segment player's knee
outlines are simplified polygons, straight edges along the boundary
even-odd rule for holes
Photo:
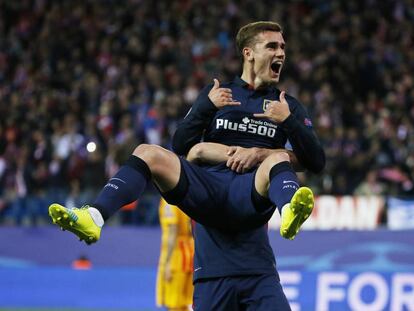
[[[202,144],[200,143],[195,145],[190,149],[190,150],[187,155],[187,159],[188,161],[197,163],[202,157],[203,151]]]
[[[138,157],[145,161],[149,167],[152,167],[154,164],[162,162],[165,160],[165,154],[166,150],[161,147],[156,145],[144,144],[140,144],[134,149],[133,154],[133,155]]]
[[[144,154],[148,154],[152,151],[149,151],[152,149],[151,145],[145,144],[139,144],[134,150],[132,154],[135,156],[139,157]]]
[[[258,178],[263,178],[263,181],[268,181],[269,172],[276,164],[288,161],[289,162],[290,162],[290,158],[288,153],[283,151],[279,151],[271,154],[265,159],[259,167],[257,174]],[[263,184],[263,189],[267,189],[268,184]]]
[[[272,153],[271,156],[270,154],[266,160],[270,163],[269,164],[273,166],[274,165],[283,162],[290,162],[290,158],[288,153],[283,151],[279,151],[279,152]]]
[[[138,157],[146,163],[154,176],[165,176],[165,172],[177,171],[177,169],[179,173],[179,162],[178,158],[175,154],[160,146],[156,145],[145,144],[141,144],[134,149],[133,154],[134,156]]]

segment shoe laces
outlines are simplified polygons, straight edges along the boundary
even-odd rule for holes
[[[72,221],[75,221],[75,223],[78,219],[78,215],[74,212],[79,211],[85,211],[91,206],[87,205],[84,205],[79,208],[73,207],[75,208],[67,209],[67,212]]]
[[[83,205],[79,208],[74,207],[72,210],[80,210],[78,211],[82,210],[86,210],[92,206],[89,205]]]

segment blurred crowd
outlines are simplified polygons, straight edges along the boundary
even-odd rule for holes
[[[322,176],[301,175],[317,194],[377,194],[401,196],[413,195],[414,145],[414,0],[277,1],[271,0],[179,0],[175,1],[117,0],[79,0],[63,1],[41,0],[1,0],[0,5],[0,146],[0,222],[35,223],[45,221],[48,203],[55,201],[74,206],[91,201],[104,183],[139,143],[152,143],[168,147],[177,123],[186,113],[200,90],[215,77],[222,81],[228,81],[241,73],[241,62],[234,45],[234,38],[239,27],[249,22],[260,20],[277,21],[282,25],[287,46],[287,59],[282,75],[280,87],[299,99],[308,110],[327,153],[327,166]],[[145,207],[136,211],[141,214],[125,217],[125,221],[152,223],[156,221],[157,193],[150,187],[139,204]]]

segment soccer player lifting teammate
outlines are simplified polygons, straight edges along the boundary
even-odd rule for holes
[[[276,88],[285,59],[285,43],[280,25],[273,22],[257,22],[243,26],[237,34],[236,43],[243,60],[243,74],[227,84],[214,79],[214,84],[203,89],[187,115],[179,125],[173,139],[173,153],[159,146],[143,144],[137,146],[123,167],[109,180],[93,203],[78,209],[68,209],[58,204],[53,204],[48,208],[53,221],[63,228],[69,230],[88,243],[96,242],[100,238],[101,228],[105,221],[124,205],[137,199],[145,188],[147,183],[152,181],[168,203],[176,205],[197,223],[194,230],[195,244],[194,273],[194,310],[236,310],[250,306],[255,310],[288,310],[289,306],[280,286],[274,256],[268,240],[266,225],[276,208],[281,214],[280,234],[287,239],[293,239],[311,212],[314,204],[312,191],[306,187],[300,187],[294,168],[303,168],[315,173],[321,172],[325,164],[324,152],[312,128],[312,123],[303,106],[294,98]],[[291,150],[286,149],[287,144],[291,146]]]

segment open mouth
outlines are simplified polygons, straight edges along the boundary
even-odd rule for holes
[[[271,69],[275,74],[279,74],[282,64],[282,62],[273,62],[271,65]]]

